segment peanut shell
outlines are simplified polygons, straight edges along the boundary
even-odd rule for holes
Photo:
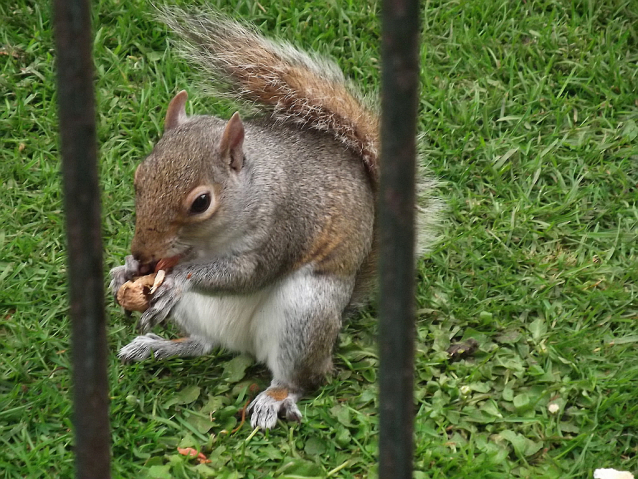
[[[132,281],[128,281],[121,286],[117,293],[117,301],[125,310],[132,311],[138,311],[142,312],[149,308],[150,291],[155,281],[156,273],[150,274],[136,278]]]

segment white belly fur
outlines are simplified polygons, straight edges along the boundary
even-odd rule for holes
[[[277,358],[281,333],[286,321],[286,310],[303,280],[304,272],[299,271],[280,282],[265,289],[249,295],[208,295],[192,291],[186,292],[172,313],[174,322],[190,336],[196,337],[216,346],[221,346],[229,350],[251,354],[260,362],[266,363],[275,375],[280,372]]]

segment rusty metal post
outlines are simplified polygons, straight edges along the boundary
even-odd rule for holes
[[[110,479],[110,466],[107,369],[106,362],[106,334],[104,304],[100,204],[97,167],[96,126],[94,103],[90,0],[54,0],[54,27],[57,49],[58,100],[67,237],[70,310],[72,325],[73,394],[74,404],[73,420],[75,432],[76,479]]]
[[[414,411],[413,388],[414,362],[414,241],[416,129],[419,77],[419,0],[384,0],[382,10],[382,104],[381,127],[381,182],[379,200],[380,244],[379,248],[380,286],[380,404],[379,479],[406,479],[412,477],[413,461],[413,431]]]

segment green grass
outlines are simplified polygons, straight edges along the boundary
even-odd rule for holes
[[[449,209],[442,237],[432,253],[419,263],[415,478],[577,478],[592,477],[593,468],[607,467],[638,472],[638,273],[636,240],[638,232],[638,3],[631,1],[504,0],[424,2],[420,121],[426,160],[440,182]],[[65,253],[58,156],[53,49],[49,3],[43,0],[9,0],[0,4],[0,312],[0,478],[72,477],[69,333],[65,286]],[[134,336],[133,324],[109,301],[109,367],[114,477],[167,478],[374,477],[377,446],[375,315],[373,308],[347,324],[341,337],[335,378],[315,396],[301,402],[304,422],[253,435],[247,424],[232,434],[251,385],[268,381],[264,368],[220,352],[204,358],[120,365],[115,351]],[[160,134],[164,111],[171,96],[184,87],[191,93],[191,110],[229,116],[233,106],[199,94],[192,81],[196,74],[169,49],[165,28],[149,19],[149,4],[140,0],[103,0],[94,2],[95,58],[104,223],[105,270],[123,261],[133,232],[132,172]],[[379,87],[378,4],[360,1],[259,1],[223,2],[222,8],[296,44],[331,55],[371,95]],[[481,343],[475,357],[449,364],[445,351],[450,343],[471,336]],[[200,448],[213,462],[202,466],[177,454],[177,445]],[[548,412],[549,403],[560,405],[557,414]]]

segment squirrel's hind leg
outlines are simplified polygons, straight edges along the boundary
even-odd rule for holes
[[[128,344],[120,349],[118,356],[123,362],[131,362],[144,360],[153,354],[156,359],[164,359],[172,357],[191,357],[204,355],[211,351],[213,344],[196,337],[188,337],[172,340],[168,340],[149,332],[148,334],[137,337]]]
[[[299,270],[278,286],[264,306],[257,320],[255,337],[260,339],[256,354],[259,360],[265,362],[274,375],[270,386],[256,397],[249,407],[252,427],[267,429],[275,427],[278,417],[284,417],[291,421],[301,421],[302,415],[295,403],[303,394],[320,386],[332,369],[332,351],[341,327],[343,312],[349,301],[355,279],[334,276],[327,274],[316,274],[311,270]]]

